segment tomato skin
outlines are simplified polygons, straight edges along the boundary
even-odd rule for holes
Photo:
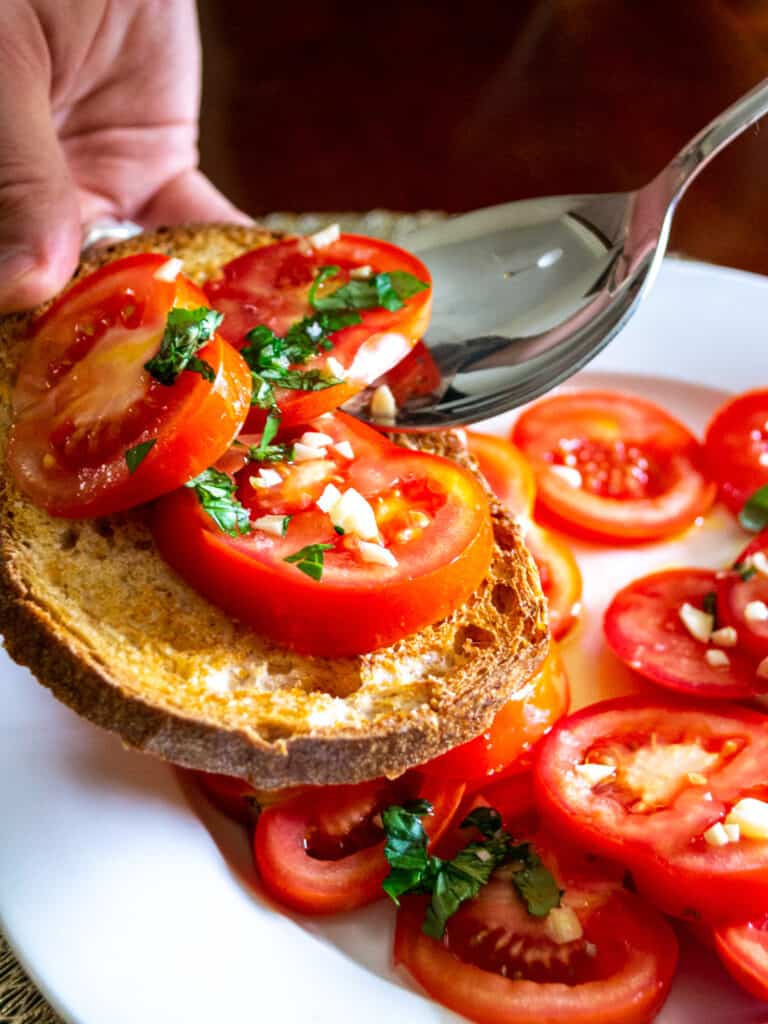
[[[206,297],[195,285],[180,276],[175,282],[156,281],[153,273],[168,260],[161,254],[142,254],[111,263],[79,282],[61,297],[34,326],[14,392],[16,418],[10,434],[8,462],[19,485],[32,501],[52,514],[65,517],[101,516],[132,507],[169,491],[201,472],[222,454],[240,429],[250,408],[251,381],[249,369],[237,352],[216,334],[198,353],[212,367],[216,378],[210,383],[197,373],[185,372],[168,388],[146,375],[141,364],[155,353],[170,307],[193,308],[206,305]],[[80,323],[95,321],[97,343],[101,323],[117,301],[136,309],[136,326],[116,327],[129,345],[141,345],[138,368],[133,360],[128,369],[129,381],[143,395],[115,419],[94,421],[93,450],[71,454],[53,447],[57,434],[52,422],[64,416],[62,426],[66,427],[67,406],[49,408],[51,401],[82,364],[70,352],[88,338],[77,341]],[[127,449],[150,439],[156,442],[134,473],[130,473],[124,457]],[[120,394],[123,368],[119,351],[116,359],[110,383],[101,400]],[[60,382],[58,390],[51,391],[51,377]],[[65,392],[73,401],[79,392]],[[55,459],[49,468],[45,458]]]
[[[690,432],[660,407],[636,396],[614,392],[568,392],[541,400],[522,413],[513,428],[511,438],[532,462],[537,484],[537,509],[547,521],[569,532],[598,541],[634,543],[670,536],[689,526],[713,504],[716,488],[704,473],[702,448]],[[574,487],[552,466],[567,466],[580,472],[583,484]]]
[[[532,469],[519,449],[503,438],[474,431],[467,431],[467,444],[470,452],[478,462],[480,469],[498,500],[507,507],[513,515],[531,516],[535,497],[535,481]]]
[[[407,897],[398,913],[394,950],[395,963],[403,965],[433,998],[479,1024],[623,1024],[647,1024],[659,1010],[669,991],[677,960],[677,943],[673,930],[653,910],[628,893],[616,890],[609,894],[587,920],[584,933],[589,940],[610,948],[615,967],[599,979],[563,983],[510,978],[464,961],[442,942],[421,933],[425,904],[422,898]],[[480,901],[491,898],[492,894],[481,892]],[[474,911],[482,921],[482,908]],[[466,912],[463,907],[456,916]]]
[[[551,637],[556,640],[561,640],[574,628],[580,616],[583,580],[576,558],[567,543],[555,533],[532,522],[525,527],[525,542],[539,570],[542,589],[547,600]]]
[[[242,255],[223,267],[220,278],[207,282],[204,288],[212,306],[226,315],[222,328],[224,337],[239,349],[245,342],[246,333],[262,323],[280,335],[312,311],[308,298],[309,289],[320,267],[337,264],[345,275],[353,267],[370,266],[376,272],[403,270],[431,285],[430,273],[418,258],[389,243],[344,233],[336,242],[315,250],[305,238],[287,239]],[[425,333],[431,313],[432,287],[406,300],[402,309],[394,312],[382,309],[360,311],[361,323],[341,329],[332,335],[333,349],[306,363],[304,368],[323,368],[329,354],[351,373],[342,384],[317,391],[276,390],[276,399],[282,411],[282,426],[305,423],[341,405],[404,358],[417,340]],[[247,430],[258,430],[266,417],[264,411],[255,408],[248,419]]]
[[[264,888],[269,895],[285,906],[301,913],[319,915],[341,912],[364,906],[385,896],[381,886],[390,869],[385,857],[383,840],[336,859],[320,859],[307,853],[306,838],[314,815],[325,814],[345,827],[345,815],[353,822],[359,805],[370,811],[375,806],[385,808],[393,800],[385,795],[393,791],[393,784],[382,780],[351,786],[313,787],[319,792],[306,792],[287,802],[267,809],[260,815],[254,835],[254,855]],[[463,784],[420,779],[415,772],[410,778],[419,796],[433,804],[433,814],[422,819],[432,845],[437,842],[447,828],[461,801],[464,790]]]
[[[715,922],[725,919],[746,919],[758,909],[768,908],[768,842],[752,840],[712,848],[701,837],[711,825],[721,820],[742,796],[760,796],[764,791],[764,773],[757,768],[768,760],[768,717],[734,705],[624,697],[589,706],[559,722],[538,748],[534,771],[536,803],[546,827],[584,850],[611,858],[630,868],[640,893],[671,915]],[[584,763],[593,751],[607,751],[618,766],[616,780],[591,786],[573,771],[575,765]],[[671,761],[653,752],[665,749],[667,740],[686,749],[693,745],[716,755],[711,765],[693,773],[703,774],[704,782],[687,778],[688,761],[681,770],[677,767],[684,750],[674,747]],[[657,805],[638,806],[639,786],[670,785],[675,784]],[[634,763],[634,777],[627,774]]]
[[[680,620],[679,610],[685,601],[700,609],[705,595],[714,594],[720,584],[714,572],[698,569],[674,569],[656,573],[632,582],[615,595],[604,616],[604,631],[607,645],[617,657],[636,672],[657,685],[703,698],[749,698],[766,687],[756,676],[754,665],[736,648],[727,649],[730,665],[725,668],[713,668],[705,660],[706,646],[691,635]]]
[[[419,766],[421,771],[439,777],[462,779],[472,782],[491,779],[501,773],[514,769],[515,765],[567,710],[569,701],[569,686],[564,664],[556,647],[552,645],[543,666],[513,697],[497,714],[490,728],[479,736]]]
[[[731,924],[722,926],[714,930],[714,947],[720,960],[737,983],[747,991],[761,1000],[768,1001],[768,918],[763,916],[741,924]]]
[[[448,615],[474,592],[486,575],[493,551],[493,531],[485,493],[470,473],[442,458],[399,448],[366,426],[339,413],[316,424],[314,428],[351,441],[356,457],[349,472],[375,481],[425,479],[445,501],[412,550],[407,543],[393,546],[399,560],[396,570],[360,564],[341,549],[337,566],[327,554],[322,580],[316,581],[283,560],[306,544],[321,541],[342,543],[325,516],[310,509],[305,517],[294,515],[285,538],[231,538],[218,529],[189,489],[182,489],[164,498],[154,509],[153,531],[160,553],[197,591],[284,647],[319,656],[339,657],[364,653],[392,643]]]
[[[723,624],[735,628],[739,639],[739,646],[746,650],[759,661],[768,657],[768,621],[749,621],[744,613],[749,603],[760,601],[768,604],[768,577],[757,572],[747,581],[736,571],[728,571],[717,574],[717,606],[718,618]],[[759,552],[768,553],[768,530],[764,530],[750,542],[737,559],[737,564],[746,562],[749,558]],[[763,687],[768,686],[768,681],[763,680]]]
[[[737,514],[754,491],[768,482],[768,389],[747,392],[731,399],[718,410],[708,425],[705,436],[705,452],[710,473],[718,485],[720,497],[730,510]]]

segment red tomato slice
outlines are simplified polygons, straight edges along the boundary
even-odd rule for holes
[[[719,409],[708,426],[705,438],[705,451],[710,474],[717,483],[722,501],[737,514],[754,491],[768,482],[768,389],[748,392],[732,399]]]
[[[548,604],[550,632],[555,640],[563,639],[575,625],[580,614],[583,582],[581,572],[575,557],[568,544],[554,533],[530,522],[525,528],[525,542],[538,567],[542,589]]]
[[[215,372],[211,383],[197,373],[185,370],[171,387],[154,380],[143,366],[157,352],[170,308],[207,306],[206,296],[183,276],[170,283],[153,276],[168,258],[159,254],[141,254],[110,263],[73,286],[34,324],[13,394],[15,417],[9,444],[9,464],[20,488],[36,503],[54,515],[73,517],[105,515],[143,503],[184,483],[214,462],[236,436],[250,408],[251,381],[249,368],[234,349],[217,335],[197,353]],[[148,442],[156,442],[131,474],[125,452]]]
[[[318,420],[309,430],[331,437],[324,457],[296,463],[269,463],[281,483],[261,488],[255,462],[237,473],[238,493],[255,521],[265,515],[291,516],[285,536],[276,537],[258,528],[242,538],[224,534],[204,511],[193,492],[186,488],[166,497],[157,505],[153,530],[159,550],[169,563],[203,595],[283,646],[314,655],[339,657],[366,652],[392,643],[448,615],[474,592],[487,573],[493,550],[492,528],[486,495],[473,475],[445,459],[397,447],[377,432],[340,413]],[[356,490],[375,511],[375,526],[397,565],[374,564],[363,560],[364,551],[353,533],[337,534],[329,516],[314,503],[332,481],[339,491]],[[310,545],[331,544],[324,554],[321,580],[313,578],[285,560]],[[347,460],[334,445],[347,441],[355,457]]]
[[[743,698],[752,696],[766,688],[766,682],[758,680],[753,663],[736,648],[723,648],[730,662],[724,667],[712,667],[706,660],[706,652],[717,648],[695,639],[680,620],[680,609],[686,602],[703,611],[704,596],[714,594],[719,584],[715,572],[699,569],[678,569],[657,573],[634,581],[617,593],[605,613],[604,630],[608,646],[618,658],[639,674],[660,686],[709,698]]]
[[[677,942],[671,927],[648,906],[610,881],[562,875],[539,835],[535,844],[538,852],[565,890],[562,905],[572,908],[582,929],[582,937],[561,943],[554,942],[546,920],[530,916],[509,881],[499,871],[474,899],[464,904],[449,921],[442,942],[422,934],[424,900],[408,897],[398,915],[394,949],[395,961],[403,965],[433,998],[479,1024],[540,1024],[561,1021],[571,1024],[645,1024],[658,1012],[669,991],[677,959]]]
[[[408,354],[381,378],[381,383],[385,383],[390,389],[398,405],[405,405],[409,399],[432,394],[437,391],[442,382],[442,375],[428,347],[421,341],[417,341]]]
[[[469,450],[476,459],[482,472],[495,495],[515,515],[531,516],[535,497],[535,483],[533,472],[524,456],[513,444],[497,436],[467,431],[467,442]]]
[[[344,233],[337,241],[316,249],[307,238],[292,238],[248,252],[224,266],[221,277],[204,285],[211,305],[226,315],[221,329],[225,338],[239,348],[245,343],[245,335],[256,325],[265,325],[281,337],[295,323],[312,313],[308,292],[321,267],[338,266],[340,271],[317,292],[323,296],[350,281],[350,272],[368,266],[374,273],[405,271],[431,286],[430,272],[416,257],[386,242]],[[383,308],[360,311],[361,323],[341,329],[332,335],[333,349],[302,364],[301,369],[327,369],[331,376],[340,376],[327,368],[327,358],[332,356],[344,369],[344,383],[318,391],[276,390],[276,400],[282,412],[283,426],[304,423],[337,407],[392,368],[405,357],[427,328],[431,311],[431,287],[407,299],[401,309],[393,312]],[[263,421],[264,413],[254,410],[248,429],[256,429]]]
[[[716,486],[705,477],[702,449],[687,429],[658,406],[632,395],[600,391],[559,394],[534,404],[520,416],[513,429],[512,439],[531,461],[536,476],[538,509],[560,527],[594,539],[628,542],[646,541],[674,534],[689,526],[712,505]]]
[[[564,665],[556,647],[552,645],[550,652],[540,671],[522,687],[497,715],[488,731],[424,764],[419,768],[427,774],[470,781],[488,778],[512,767],[552,726],[567,711],[569,700],[568,680]]]
[[[233,820],[242,824],[253,825],[262,809],[295,797],[304,791],[305,787],[294,787],[273,791],[257,790],[244,779],[216,773],[179,769],[192,778],[209,800],[219,810]]]
[[[738,571],[730,570],[717,575],[717,612],[720,623],[736,628],[740,645],[756,658],[761,660],[768,657],[768,608],[764,609],[760,605],[768,605],[768,576],[757,571],[746,581]],[[759,553],[768,556],[768,530],[764,530],[746,547],[737,560],[737,564],[750,566],[752,557]],[[768,677],[762,680],[763,689],[768,687]]]
[[[267,809],[259,817],[254,839],[255,858],[264,888],[274,899],[296,911],[308,914],[324,914],[350,910],[370,903],[384,895],[381,884],[390,870],[384,855],[383,831],[374,819],[388,806],[418,797],[430,801],[434,812],[422,819],[432,845],[440,838],[459,806],[465,788],[461,783],[424,779],[413,771],[395,782],[382,779],[350,786],[318,787],[287,802]]]
[[[744,924],[722,926],[714,931],[715,949],[720,959],[733,978],[748,992],[760,999],[768,1001],[768,914],[764,914]]]
[[[595,704],[559,722],[541,744],[535,766],[536,800],[545,824],[586,851],[612,857],[630,868],[640,891],[668,913],[712,921],[747,918],[768,905],[768,841],[746,838],[717,847],[705,842],[704,833],[713,825],[724,820],[736,802],[745,797],[768,798],[764,766],[768,757],[768,716],[730,705],[666,700],[650,702],[643,698],[627,697]],[[601,781],[589,780],[577,766],[586,764],[613,766],[615,772]]]

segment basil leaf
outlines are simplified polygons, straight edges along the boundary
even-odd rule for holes
[[[741,579],[746,582],[756,575],[757,571],[753,566],[750,566],[745,563],[737,561],[732,567],[733,571],[740,575]]]
[[[149,452],[157,442],[157,438],[153,438],[137,445],[129,449],[125,452],[125,460],[130,474],[133,474],[146,457]]]
[[[316,293],[321,284],[330,278],[337,276],[340,271],[339,266],[329,265],[320,268],[311,286],[308,297],[309,304],[314,308],[315,304]]]
[[[552,875],[529,844],[522,844],[526,847],[523,866],[512,876],[512,882],[526,906],[529,914],[536,917],[546,917],[550,910],[559,906],[563,892],[558,886]]]
[[[194,489],[202,507],[222,531],[233,537],[249,533],[251,528],[248,510],[243,506],[235,496],[236,486],[234,481],[229,475],[211,467],[186,483],[185,486]]]
[[[705,613],[712,616],[713,620],[713,624],[716,629],[717,623],[717,600],[715,592],[709,592],[704,594],[702,600],[702,608]]]
[[[165,386],[172,386],[184,370],[188,368],[200,373],[208,380],[213,380],[213,371],[209,364],[195,358],[197,351],[209,341],[223,320],[223,315],[206,307],[200,307],[195,309],[174,308],[169,311],[160,347],[156,355],[145,364],[144,368],[157,380]]]
[[[403,307],[406,299],[430,287],[427,283],[421,281],[413,275],[404,271],[391,271],[373,275],[369,278],[359,280],[353,279],[327,295],[313,299],[312,304],[315,309],[324,312],[340,312],[350,310],[369,310],[383,307],[390,311],[396,311]]]
[[[322,577],[324,562],[324,552],[333,549],[334,544],[313,544],[305,547],[284,559],[285,562],[296,565],[299,570],[318,582]]]
[[[508,850],[509,836],[497,842],[471,843],[456,855],[450,862],[444,863],[436,875],[431,903],[426,912],[422,930],[426,934],[438,939],[443,937],[447,921],[459,908],[461,904],[475,897],[489,880],[494,870],[504,862]]]
[[[251,445],[248,450],[248,456],[250,460],[260,462],[292,462],[294,455],[294,444],[271,444],[279,429],[281,418],[279,409],[271,408],[265,422],[264,429],[258,445]]]
[[[501,830],[502,826],[502,822],[501,817],[498,811],[491,807],[481,806],[474,809],[465,819],[459,827],[464,828],[475,827],[485,836],[489,838],[493,836]]]
[[[743,507],[739,515],[739,522],[745,530],[752,532],[760,532],[768,526],[768,484],[765,484],[753,493]]]
[[[214,383],[216,375],[213,368],[208,362],[197,357],[193,356],[188,362],[185,368],[188,371],[199,373],[208,383]]]

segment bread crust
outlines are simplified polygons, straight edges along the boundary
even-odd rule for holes
[[[477,735],[542,662],[548,643],[546,609],[534,564],[525,547],[519,527],[497,503],[492,506],[496,547],[489,576],[466,604],[447,619],[382,650],[355,658],[320,659],[290,654],[232,620],[187,587],[155,553],[142,510],[104,520],[58,521],[30,504],[6,473],[0,485],[0,625],[10,657],[28,667],[60,700],[91,721],[118,734],[127,745],[190,768],[244,777],[263,790],[303,784],[349,783],[384,775],[393,776]],[[186,274],[199,282],[234,255],[274,239],[264,229],[220,225],[192,225],[144,234],[84,260],[77,278],[109,260],[138,251],[158,251],[184,258]],[[10,414],[10,391],[29,316],[0,319],[0,430],[3,459]],[[472,464],[458,433],[401,441]]]

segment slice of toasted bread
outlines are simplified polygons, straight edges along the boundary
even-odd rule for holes
[[[9,655],[32,670],[54,695],[93,722],[117,733],[128,745],[188,767],[243,777],[264,790],[292,785],[352,782],[383,775],[393,776],[478,734],[543,660],[547,644],[546,610],[537,574],[517,526],[498,505],[493,507],[496,549],[490,574],[470,600],[449,618],[387,648],[353,658],[323,659],[294,655],[234,621],[189,588],[157,555],[142,510],[100,520],[66,520],[49,517],[20,494],[6,471],[0,485],[0,623]],[[234,256],[273,239],[262,229],[209,225],[163,230],[121,243],[82,265],[78,277],[108,260],[139,251],[159,251],[184,258],[186,274],[200,282]],[[15,316],[0,320],[0,455],[3,460],[10,415],[10,392],[29,317]],[[468,457],[458,434],[451,433],[407,442],[466,462]]]

